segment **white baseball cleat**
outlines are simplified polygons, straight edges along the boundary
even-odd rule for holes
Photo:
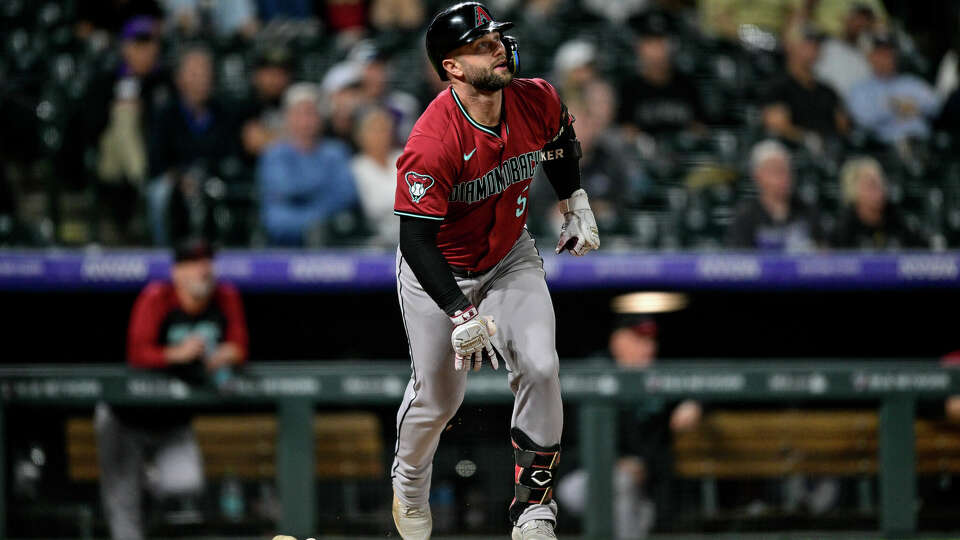
[[[403,540],[429,540],[432,532],[432,517],[429,506],[423,507],[414,507],[405,505],[394,495],[392,507],[392,512],[395,525],[400,535]]]
[[[526,522],[520,526],[514,527],[512,531],[512,540],[550,540],[558,538],[554,531],[554,526],[553,522],[546,520],[532,520]]]

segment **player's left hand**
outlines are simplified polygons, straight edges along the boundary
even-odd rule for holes
[[[469,319],[455,326],[451,336],[451,342],[455,352],[455,370],[479,370],[482,364],[483,354],[485,350],[494,369],[499,369],[498,361],[489,338],[496,333],[496,327],[491,316],[477,316],[477,310],[471,306],[467,312],[473,315]]]
[[[600,245],[598,230],[595,218],[588,201],[587,193],[582,188],[575,191],[569,198],[559,201],[559,207],[564,219],[559,240],[556,249],[557,254],[565,250],[576,256],[582,256],[592,250],[598,249]]]

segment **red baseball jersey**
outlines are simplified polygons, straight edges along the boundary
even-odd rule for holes
[[[503,91],[503,108],[499,132],[472,119],[451,86],[437,95],[416,123],[397,163],[398,174],[394,214],[443,221],[436,243],[449,264],[473,271],[481,271],[491,268],[505,256],[519,237],[526,222],[529,187],[540,160],[541,149],[560,132],[563,107],[555,89],[543,79],[514,79]]]

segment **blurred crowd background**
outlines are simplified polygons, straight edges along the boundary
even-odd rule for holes
[[[425,59],[422,33],[432,14],[447,3],[436,0],[7,0],[0,8],[0,160],[0,246],[166,246],[198,233],[226,246],[394,246],[397,222],[392,213],[396,158],[416,117],[444,86]],[[496,18],[515,21],[523,75],[551,80],[573,113],[584,152],[581,167],[608,249],[706,249],[726,247],[797,251],[827,248],[942,250],[960,244],[960,109],[957,36],[960,6],[953,2],[910,3],[900,0],[492,0],[489,6]],[[536,182],[530,229],[549,238],[557,234],[552,193]]]
[[[392,214],[398,154],[421,111],[445,88],[425,58],[425,24],[449,2],[434,0],[2,0],[0,12],[0,247],[175,247],[170,281],[143,288],[3,289],[4,363],[31,364],[127,363],[133,367],[188,372],[190,384],[220,388],[249,362],[405,359],[409,352],[393,290],[262,290],[217,283],[212,248],[395,248],[399,220]],[[960,246],[960,2],[880,0],[489,0],[494,17],[515,22],[523,77],[544,77],[555,85],[572,114],[583,149],[583,181],[600,225],[604,251],[753,249],[803,254],[834,249],[942,251]],[[838,289],[691,287],[677,312],[652,314],[617,312],[617,298],[633,290],[608,284],[552,290],[558,321],[557,349],[563,361],[640,370],[680,358],[725,358],[805,365],[800,359],[914,359],[957,365],[955,318],[946,313],[960,301],[957,289],[916,288],[871,290],[866,280]],[[862,467],[877,455],[850,404],[824,403],[819,414],[791,401],[764,418],[800,442],[840,444],[856,462],[841,473],[760,478],[748,456],[745,479],[673,478],[676,442],[729,422],[718,404],[654,398],[620,411],[616,513],[619,538],[645,538],[649,532],[876,528],[877,479]],[[162,431],[127,413],[99,409],[95,418],[85,411],[16,409],[8,418],[9,529],[21,537],[106,536],[108,522],[134,515],[137,489],[102,490],[98,455],[112,463],[128,452],[108,445],[121,440],[157,449],[193,431]],[[207,488],[143,518],[151,533],[272,533],[280,511],[273,481],[274,411],[261,407],[242,418],[205,415],[191,424],[202,444],[186,444],[186,488]],[[435,466],[434,512],[438,533],[503,533],[503,502],[510,499],[507,405],[465,410],[445,438]],[[392,454],[395,406],[369,407],[358,417],[344,405],[314,425],[319,448],[358,428],[369,467],[352,477],[319,474],[321,529],[355,536],[390,531],[386,468]],[[919,480],[921,529],[956,530],[960,459],[960,436],[960,398],[921,404],[917,411],[948,434],[924,455],[937,459]],[[584,484],[576,407],[567,404],[561,532],[578,531]],[[534,184],[528,225],[545,246],[560,232],[554,194],[540,178]],[[735,411],[765,448],[771,463],[786,462],[787,450],[769,445],[751,411]],[[120,487],[150,462],[139,454],[123,469],[104,467]],[[249,452],[252,469],[231,468],[225,456]],[[823,418],[834,432],[812,436],[806,422]],[[224,433],[250,438],[223,443]]]

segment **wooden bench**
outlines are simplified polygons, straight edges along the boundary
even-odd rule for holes
[[[675,471],[678,476],[702,480],[704,510],[708,515],[716,512],[715,482],[719,479],[779,478],[794,475],[856,477],[864,479],[874,476],[878,468],[878,414],[874,411],[844,410],[792,410],[788,411],[716,411],[705,415],[697,430],[676,435],[673,444]],[[918,419],[915,423],[916,445],[916,466],[919,474],[960,473],[960,426],[941,421]],[[861,508],[873,504],[861,501]],[[869,493],[868,489],[861,489],[861,494]]]
[[[247,480],[274,479],[276,471],[277,420],[272,414],[255,414],[251,415],[202,415],[193,419],[193,425],[203,457],[205,474],[208,478],[218,479],[230,475]],[[326,480],[341,479],[355,480],[384,478],[384,449],[379,418],[374,413],[360,412],[316,413],[313,424],[315,443],[315,477]],[[68,419],[66,426],[66,442],[68,458],[68,475],[71,480],[82,482],[96,481],[99,477],[96,440],[91,417],[75,417]]]

